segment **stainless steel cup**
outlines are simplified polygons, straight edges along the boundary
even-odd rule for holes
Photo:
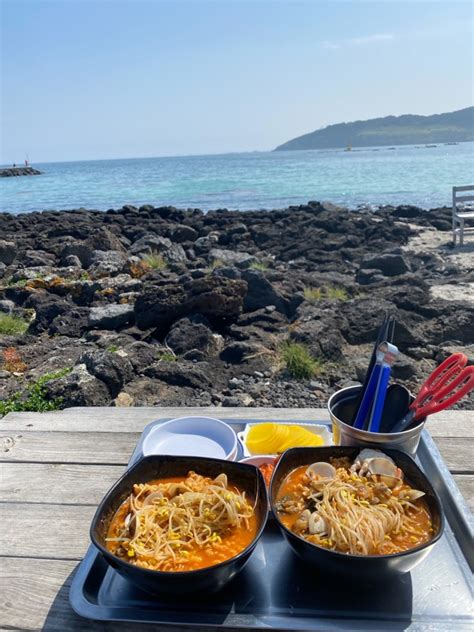
[[[340,390],[333,394],[328,401],[328,409],[332,424],[333,436],[335,445],[355,446],[379,448],[385,447],[399,449],[413,456],[416,454],[421,434],[426,418],[420,420],[416,426],[408,430],[396,433],[375,433],[357,429],[347,423],[352,417],[361,386],[352,386]]]

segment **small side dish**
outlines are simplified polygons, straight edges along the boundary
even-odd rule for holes
[[[268,488],[270,485],[271,479],[273,472],[275,468],[275,461],[272,463],[264,463],[259,466],[259,470],[260,470],[267,486]]]
[[[252,455],[263,454],[279,454],[292,447],[316,447],[323,446],[325,442],[322,436],[298,424],[286,424],[268,422],[251,425],[245,437],[245,444],[248,450]]]
[[[273,472],[281,456],[267,455],[259,455],[255,456],[247,457],[241,460],[242,463],[253,465],[259,469],[265,481],[267,489],[269,489]]]
[[[151,570],[180,572],[201,569],[226,561],[243,551],[256,537],[259,526],[253,501],[243,489],[229,483],[225,472],[212,478],[189,471],[187,476],[156,479],[146,483],[134,484],[131,494],[120,506],[111,521],[106,538],[106,546],[109,551],[132,564]]]

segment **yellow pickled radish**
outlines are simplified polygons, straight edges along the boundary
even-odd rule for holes
[[[247,436],[246,443],[249,450],[252,454],[256,454],[273,453],[279,442],[278,438],[281,432],[278,428],[279,424],[271,423],[263,423],[251,427]]]
[[[323,439],[318,435],[300,426],[290,426],[290,433],[288,439],[280,446],[278,451],[281,452],[293,447],[316,447],[324,445]]]
[[[290,430],[289,426],[282,424],[276,424],[276,429],[274,437],[274,441],[272,443],[273,448],[277,452],[279,451],[281,446],[287,441],[290,435]]]
[[[267,422],[253,426],[249,431],[246,440],[246,444],[251,454],[274,454],[283,452],[292,447],[317,447],[325,444],[323,439],[318,435],[298,425],[290,425]]]

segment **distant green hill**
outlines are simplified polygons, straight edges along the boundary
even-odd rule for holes
[[[414,144],[424,144],[450,142],[474,141],[474,106],[457,111],[429,116],[408,115],[396,116],[390,116],[363,121],[335,124],[298,137],[276,147],[275,151],[284,150],[300,150],[333,148]]]

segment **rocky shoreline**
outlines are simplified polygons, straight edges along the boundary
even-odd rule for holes
[[[0,398],[5,411],[26,408],[108,405],[324,407],[331,392],[362,379],[377,328],[387,310],[397,317],[395,342],[403,353],[394,370],[395,378],[413,389],[451,352],[461,348],[474,359],[474,273],[470,251],[456,252],[450,247],[451,209],[441,208],[427,212],[412,206],[384,207],[375,212],[356,212],[317,202],[284,210],[242,212],[222,210],[207,212],[146,205],[104,212],[83,210],[12,215],[0,212]],[[301,345],[312,358],[312,376],[296,379],[281,349],[289,343]],[[472,396],[461,405],[474,408]]]
[[[42,172],[35,168],[28,166],[23,167],[12,167],[4,168],[0,169],[0,177],[16,177],[21,176],[40,175]]]

